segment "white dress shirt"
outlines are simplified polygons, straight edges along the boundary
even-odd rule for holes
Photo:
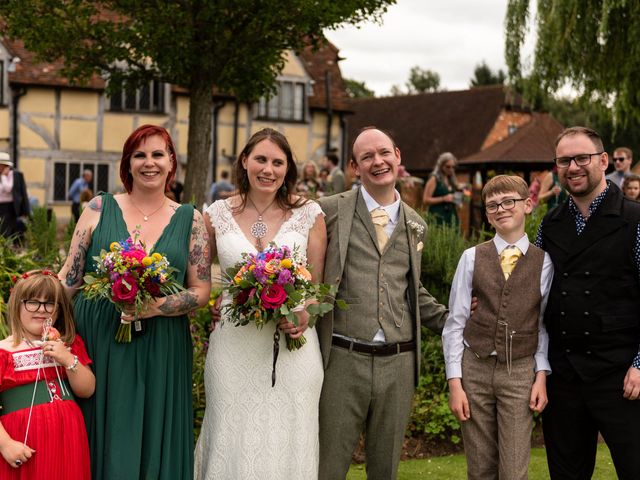
[[[461,365],[464,348],[467,343],[463,337],[463,332],[470,315],[470,309],[475,258],[475,246],[463,252],[457,267],[452,284],[449,300],[449,308],[450,312],[443,330],[442,337],[447,379],[456,378],[462,378],[462,369]],[[543,323],[543,317],[553,276],[553,264],[549,255],[545,252],[540,281],[541,299],[539,322],[538,347],[534,356],[535,360],[535,371],[551,371],[547,356],[548,350],[548,334]],[[509,245],[516,245],[524,255],[531,244],[526,234],[514,244],[508,243],[497,234],[493,240],[498,255]]]

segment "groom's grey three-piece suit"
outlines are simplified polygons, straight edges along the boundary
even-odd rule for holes
[[[326,216],[328,244],[323,281],[339,285],[337,298],[347,301],[348,310],[335,309],[319,321],[317,325],[325,370],[325,376],[320,404],[320,480],[344,479],[361,431],[366,431],[366,447],[367,475],[369,479],[391,479],[396,477],[402,442],[419,373],[421,324],[440,334],[448,312],[420,284],[421,257],[426,224],[413,209],[401,202],[397,225],[383,250],[379,248],[375,229],[360,189],[320,199],[320,203]],[[372,341],[379,329],[384,332],[385,344],[375,346]]]

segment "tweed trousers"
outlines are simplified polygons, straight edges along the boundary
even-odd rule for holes
[[[463,353],[462,368],[462,384],[468,399],[471,418],[461,424],[469,479],[474,480],[516,480],[527,479],[530,454],[533,417],[529,404],[532,385],[535,377],[533,355],[512,361],[510,375],[507,369],[506,363],[498,361],[497,357],[480,358],[467,347]]]

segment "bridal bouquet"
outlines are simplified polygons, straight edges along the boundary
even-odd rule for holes
[[[306,260],[297,247],[292,250],[287,246],[278,247],[273,241],[264,251],[256,253],[244,253],[241,261],[226,271],[229,281],[225,288],[233,300],[222,308],[229,314],[232,322],[238,326],[253,322],[259,328],[270,322],[278,323],[283,317],[293,324],[299,325],[295,312],[305,309],[309,315],[309,326],[312,327],[317,319],[332,309],[334,305],[322,301],[328,297],[334,297],[338,288],[334,285],[312,283]],[[302,347],[306,342],[304,336],[294,339],[286,335],[287,350],[293,351]],[[338,308],[345,308],[344,302],[337,301]],[[316,301],[305,305],[308,300]]]
[[[147,252],[144,243],[138,241],[138,232],[134,232],[134,237],[121,241],[111,243],[109,252],[102,250],[99,256],[93,257],[96,263],[96,273],[85,275],[83,288],[85,299],[106,299],[113,303],[118,311],[123,312],[127,306],[134,306],[136,322],[139,314],[146,309],[149,302],[158,297],[172,294],[184,289],[171,275],[177,270],[170,266],[169,262],[165,256],[156,252],[151,254]],[[120,343],[131,343],[131,322],[122,321],[114,338]]]

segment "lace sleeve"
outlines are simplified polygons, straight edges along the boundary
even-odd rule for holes
[[[232,230],[233,226],[230,208],[226,200],[217,200],[206,209],[205,212],[209,217],[212,225],[215,231],[216,236],[222,236]]]
[[[316,202],[308,201],[307,203],[293,210],[292,218],[283,226],[282,233],[295,232],[300,234],[306,237],[309,231],[313,226],[318,215],[320,214],[324,215],[320,207]]]
[[[314,201],[309,201],[304,206],[305,211],[304,211],[309,230],[311,229],[315,223],[316,219],[318,215],[324,215],[323,211],[318,203]]]

